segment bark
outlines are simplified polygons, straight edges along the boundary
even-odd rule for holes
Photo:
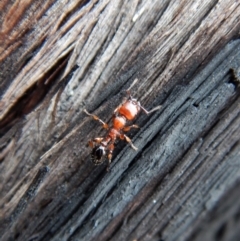
[[[0,136],[0,240],[53,240],[152,240],[240,240],[240,214],[240,130],[239,88],[240,84],[240,48],[239,33],[240,3],[234,0],[224,1],[188,1],[125,1],[121,0],[81,1],[72,0],[64,1],[4,1],[0,3],[1,14],[0,47],[1,70],[0,75]],[[158,105],[162,105],[161,109],[149,115],[142,112],[134,122],[142,128],[128,132],[138,150],[134,151],[129,145],[121,141],[116,144],[110,171],[106,172],[106,163],[95,167],[90,160],[91,149],[86,146],[88,140],[106,135],[102,127],[83,112],[84,108],[109,122],[115,109],[123,100],[126,90],[137,77],[138,81],[130,92],[148,111]]]

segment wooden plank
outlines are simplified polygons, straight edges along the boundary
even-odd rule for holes
[[[2,10],[0,40],[1,79],[0,122],[1,145],[0,180],[0,240],[174,240],[238,240],[239,204],[229,196],[239,191],[240,137],[239,91],[240,41],[233,41],[239,32],[240,4],[236,1],[159,1],[122,1],[118,0],[86,1],[49,1],[41,3],[30,1],[3,1],[0,6]],[[139,151],[135,151],[123,142],[117,143],[110,172],[106,172],[106,165],[94,166],[90,160],[90,149],[85,146],[88,140],[105,134],[104,130],[83,112],[84,107],[98,115],[105,121],[109,121],[115,108],[121,103],[127,89],[136,78],[140,79],[131,92],[146,109],[162,104],[161,110],[147,116],[142,113],[135,122],[142,127],[129,133]],[[211,228],[206,234],[206,222]],[[221,209],[224,214],[220,220]]]

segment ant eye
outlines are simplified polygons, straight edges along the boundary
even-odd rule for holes
[[[105,150],[104,148],[100,146],[101,147],[97,147],[93,148],[91,155],[92,159],[92,161],[96,164],[100,164],[104,161],[102,160],[101,160],[104,155],[105,157]]]
[[[138,101],[136,99],[132,99],[132,104],[137,105],[138,105]]]

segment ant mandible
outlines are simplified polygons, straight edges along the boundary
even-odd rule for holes
[[[112,155],[115,145],[114,145],[117,138],[124,140],[129,143],[134,150],[137,150],[137,147],[134,146],[130,138],[123,133],[128,131],[132,128],[140,128],[136,125],[126,126],[127,121],[131,121],[135,119],[141,109],[147,114],[151,113],[161,108],[160,105],[156,107],[149,111],[148,111],[143,107],[141,106],[140,102],[133,98],[130,93],[130,89],[135,85],[138,80],[139,79],[135,79],[131,86],[126,90],[127,94],[127,97],[114,111],[112,119],[112,127],[110,128],[108,124],[101,120],[97,115],[91,114],[85,109],[84,110],[85,113],[90,116],[95,120],[99,121],[103,126],[103,128],[109,130],[105,137],[98,137],[93,139],[88,142],[89,145],[92,149],[91,156],[92,160],[95,165],[99,165],[103,163],[105,159],[103,158],[107,155],[108,162],[108,166],[107,170],[109,170],[110,162],[111,164]]]

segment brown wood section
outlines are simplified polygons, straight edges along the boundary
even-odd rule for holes
[[[115,0],[11,1],[3,0],[0,4],[0,215],[0,240],[54,241],[65,240],[129,240],[133,241],[206,240],[240,240],[240,205],[238,201],[240,182],[240,43],[239,38],[240,2],[235,0],[223,1],[209,0],[181,1],[165,0],[161,1]],[[122,141],[116,142],[110,171],[106,172],[106,163],[95,167],[90,159],[91,148],[86,146],[87,142],[96,137],[103,137],[106,133],[99,123],[84,113],[84,109],[99,116],[103,121],[110,122],[114,110],[123,100],[129,87],[137,77],[138,81],[131,91],[132,95],[140,101],[142,106],[148,110],[162,104],[161,109],[146,116],[143,111],[133,123],[141,127],[127,133],[138,150],[133,150],[130,145]]]

